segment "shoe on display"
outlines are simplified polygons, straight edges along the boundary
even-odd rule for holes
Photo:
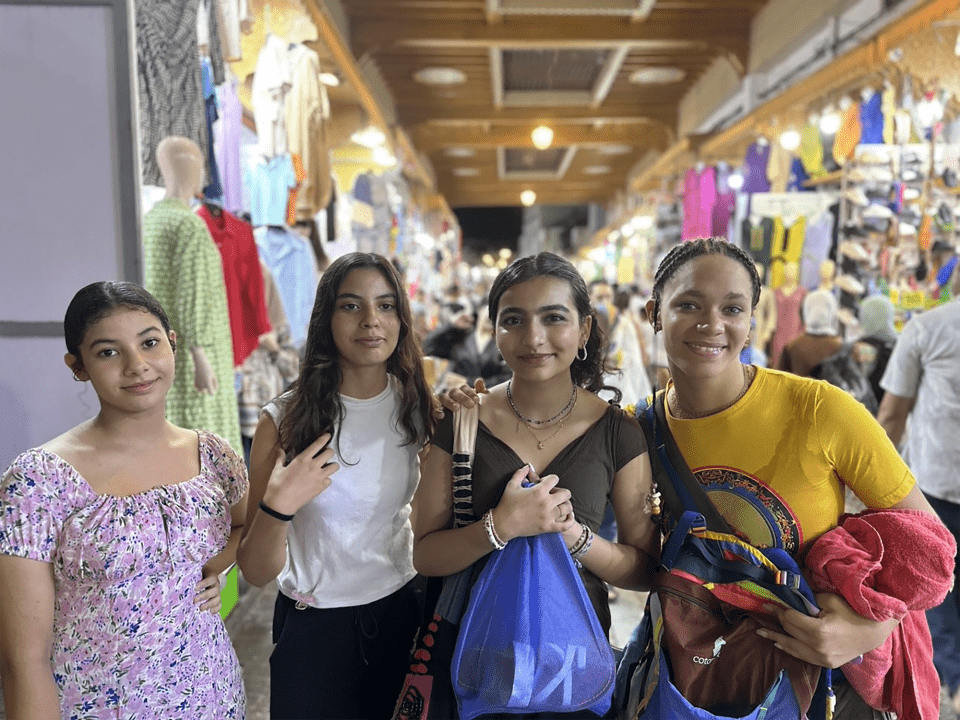
[[[914,169],[905,169],[902,175],[902,180],[906,182],[917,182],[923,180],[921,173]]]
[[[841,254],[854,260],[860,262],[865,262],[870,259],[870,255],[866,249],[859,243],[851,240],[845,240],[840,243],[839,249]]]
[[[950,168],[947,168],[942,175],[942,179],[945,186],[949,188],[955,188],[958,184],[958,177],[957,172]]]
[[[907,223],[901,222],[899,225],[899,234],[902,236],[913,236],[917,235],[917,226]]]
[[[864,209],[861,214],[863,218],[872,218],[889,219],[895,216],[894,215],[893,211],[885,205],[877,203],[872,203]]]
[[[868,237],[869,233],[865,228],[853,223],[847,223],[842,227],[842,232],[845,237]]]
[[[863,189],[859,187],[853,187],[847,189],[845,196],[848,201],[858,206],[865,207],[869,205],[870,201]]]
[[[919,155],[919,154],[913,151],[907,151],[902,155],[901,161],[904,166],[918,166],[923,164],[924,160]]]
[[[843,326],[852,327],[858,325],[859,323],[857,316],[848,308],[844,307],[839,309],[837,312],[837,318]]]
[[[863,295],[865,291],[865,288],[863,284],[855,278],[850,275],[839,275],[835,281],[835,285],[845,292],[858,297]]]
[[[911,187],[906,187],[903,192],[903,199],[906,201],[910,201],[919,199],[921,195],[921,192],[919,188]]]

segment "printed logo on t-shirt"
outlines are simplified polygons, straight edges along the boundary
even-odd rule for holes
[[[799,521],[784,500],[766,485],[736,469],[721,467],[697,469],[694,474],[722,515],[741,538],[759,548],[774,547],[781,548],[795,556],[802,543]]]

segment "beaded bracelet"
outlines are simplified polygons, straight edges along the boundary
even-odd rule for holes
[[[589,551],[592,544],[594,535],[591,529],[585,524],[581,523],[582,531],[581,536],[570,551],[572,558],[577,567],[582,567],[580,560]]]
[[[486,532],[488,540],[495,550],[501,550],[505,548],[507,544],[498,535],[494,526],[492,510],[488,510],[482,517],[484,528]]]

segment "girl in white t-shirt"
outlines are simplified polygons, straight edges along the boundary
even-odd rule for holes
[[[432,429],[431,394],[424,377],[418,343],[413,333],[409,304],[400,276],[387,259],[375,254],[351,253],[336,260],[321,278],[311,319],[300,378],[291,390],[265,408],[254,437],[251,458],[251,504],[237,559],[246,579],[260,587],[275,579],[279,588],[272,631],[276,646],[271,657],[271,718],[387,718],[393,713],[420,616],[411,582],[414,577],[410,504],[419,479],[419,455]]]

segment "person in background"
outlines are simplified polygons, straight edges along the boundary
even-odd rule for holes
[[[640,343],[634,324],[626,313],[629,296],[625,293],[620,294],[620,306],[614,302],[617,297],[612,286],[604,280],[595,280],[590,285],[590,300],[596,311],[606,315],[608,328],[606,335],[607,340],[605,366],[608,371],[603,382],[621,390],[620,402],[624,405],[634,405],[651,392],[650,383],[646,381]]]
[[[163,718],[171,720],[243,720],[245,699],[239,663],[221,618],[219,574],[233,564],[245,513],[247,478],[243,461],[222,438],[205,431],[178,428],[166,420],[166,397],[174,381],[176,339],[161,304],[142,287],[126,282],[96,282],[76,292],[64,317],[65,362],[77,382],[90,382],[101,406],[95,417],[15,459],[0,482],[0,664],[7,718]]]
[[[433,427],[431,392],[426,384],[419,345],[413,333],[410,307],[401,277],[388,260],[376,254],[350,253],[335,260],[321,278],[312,314],[300,377],[292,389],[265,407],[255,433],[251,455],[251,501],[238,555],[239,566],[250,584],[261,587],[276,579],[278,588],[273,627],[274,650],[270,658],[271,718],[382,719],[391,715],[402,684],[419,619],[412,558],[411,500],[419,480],[420,454]]]
[[[889,298],[881,295],[875,295],[862,300],[859,316],[861,334],[854,346],[855,357],[869,380],[876,399],[882,401],[884,391],[880,383],[897,340],[898,334],[894,325],[895,309]]]
[[[510,375],[509,368],[505,365],[496,345],[491,322],[484,314],[475,314],[469,311],[463,311],[454,317],[450,323],[439,328],[426,336],[423,341],[423,355],[449,360],[446,379],[447,386],[455,387],[465,383],[472,384],[481,378],[487,386],[493,386],[505,381]]]
[[[909,431],[906,435],[905,455],[923,493],[956,539],[960,542],[960,481],[956,478],[960,463],[960,347],[960,269],[954,269],[951,281],[952,301],[913,317],[905,326],[894,348],[880,384],[885,392],[878,413],[878,420],[893,443],[900,446],[909,421]],[[955,578],[954,587],[941,605],[926,612],[933,641],[934,661],[942,682],[951,697],[954,711],[960,714],[960,586]]]
[[[810,377],[812,370],[824,360],[839,350],[843,343],[839,333],[837,300],[831,292],[823,290],[816,290],[806,295],[802,302],[802,311],[804,330],[802,335],[784,346],[777,364],[777,369],[786,371],[802,377]]]

